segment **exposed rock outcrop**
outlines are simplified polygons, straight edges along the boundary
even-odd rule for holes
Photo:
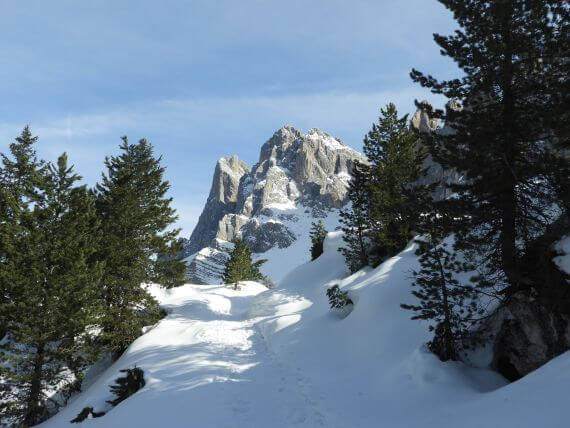
[[[233,212],[237,203],[240,180],[250,170],[247,164],[235,155],[229,158],[220,158],[217,163],[215,169],[211,189],[205,206],[200,216],[197,224],[190,237],[189,241],[184,250],[184,255],[188,256],[209,245],[215,237],[219,221],[228,213]]]
[[[445,169],[438,163],[434,161],[431,155],[427,155],[423,166],[427,171],[426,176],[418,181],[419,184],[428,184],[439,183],[432,193],[432,197],[437,200],[444,199],[449,196],[449,190],[445,184],[458,183],[462,178],[461,174],[454,170]],[[419,104],[428,108],[419,108],[411,119],[411,126],[421,133],[435,133],[444,135],[453,133],[453,129],[447,125],[440,127],[438,120],[430,117],[428,111],[430,104],[425,101]],[[447,104],[445,108],[458,111],[463,107],[456,101],[450,100]]]
[[[526,295],[519,293],[511,298],[504,308],[499,311],[502,321],[495,338],[493,365],[503,376],[512,381],[516,380],[536,369],[555,357],[570,349],[570,316],[552,310]]]
[[[356,160],[365,161],[363,156],[337,139],[318,129],[312,129],[306,134],[290,126],[283,126],[261,147],[259,161],[251,170],[235,157],[228,159],[222,158],[217,164],[210,196],[202,214],[185,250],[186,255],[198,253],[190,262],[191,281],[204,282],[219,280],[201,274],[215,271],[211,268],[222,260],[216,246],[221,242],[228,242],[237,237],[245,238],[254,253],[262,253],[272,248],[286,248],[298,238],[286,225],[292,221],[297,221],[296,215],[285,212],[303,207],[303,214],[312,217],[325,216],[327,211],[341,207],[347,202],[347,189],[352,166]],[[195,265],[208,264],[203,270]]]

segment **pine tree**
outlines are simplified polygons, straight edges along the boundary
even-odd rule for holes
[[[105,262],[101,291],[105,305],[104,338],[109,347],[117,354],[121,353],[133,340],[140,336],[142,327],[156,321],[159,316],[157,303],[141,286],[146,283],[156,282],[171,286],[183,283],[185,264],[178,258],[179,250],[176,237],[180,230],[167,230],[177,218],[171,205],[172,199],[166,196],[170,184],[163,179],[165,169],[161,165],[161,158],[154,158],[152,145],[143,139],[136,144],[130,144],[124,136],[120,155],[105,159],[106,171],[96,189],[98,213],[102,221],[103,238],[98,257]]]
[[[402,250],[411,238],[423,205],[427,197],[427,187],[414,184],[424,173],[422,166],[425,156],[418,144],[418,137],[409,127],[407,115],[399,118],[395,104],[389,103],[386,108],[382,109],[378,124],[374,124],[364,140],[364,151],[370,162],[370,175],[371,203],[369,212],[372,238],[376,247],[372,262],[376,264]]]
[[[350,206],[340,211],[340,221],[342,225],[343,237],[345,245],[339,249],[345,258],[347,265],[351,272],[355,272],[365,266],[369,264],[369,257],[368,253],[370,244],[369,238],[370,230],[370,203],[371,197],[370,190],[369,167],[356,161],[351,172],[352,177],[349,186],[347,195],[350,202]]]
[[[323,223],[320,219],[318,223],[313,222],[311,228],[310,232],[311,244],[311,260],[315,260],[317,258],[323,253],[324,249],[323,250],[324,241],[328,232],[325,228]]]
[[[37,137],[33,137],[29,128],[26,126],[19,137],[10,146],[10,156],[1,153],[2,166],[0,172],[0,287],[3,291],[0,295],[0,337],[3,337],[13,319],[14,311],[14,305],[18,299],[17,292],[23,289],[16,284],[25,279],[20,265],[22,253],[18,239],[26,234],[22,222],[22,217],[38,199],[37,189],[42,180],[42,173],[45,168],[44,162],[38,159],[34,147],[37,141]]]
[[[0,396],[3,406],[2,412],[15,423],[30,426],[42,421],[57,403],[48,403],[46,392],[55,389],[75,388],[80,384],[84,368],[94,359],[96,352],[87,329],[97,323],[99,311],[97,287],[101,273],[100,265],[91,259],[97,248],[98,227],[93,198],[85,188],[74,185],[80,179],[67,164],[66,154],[59,157],[57,166],[49,164],[45,169],[36,159],[32,146],[36,140],[26,128],[11,150],[14,162],[3,156],[2,176],[12,187],[12,201],[20,201],[17,211],[11,213],[17,215],[18,234],[13,240],[19,252],[6,252],[3,262],[10,274],[2,278],[12,283],[3,290],[3,318],[8,320],[8,337],[2,343],[0,358],[4,363],[2,373],[5,387]],[[75,382],[69,383],[69,371],[75,376]],[[9,216],[2,220],[11,221]]]
[[[224,269],[223,280],[225,284],[234,284],[234,289],[237,289],[239,281],[258,281],[263,279],[263,276],[260,270],[261,265],[267,261],[263,259],[253,262],[252,259],[252,254],[247,244],[242,239],[236,239],[233,241],[234,247],[230,253]]]
[[[455,272],[467,269],[464,263],[458,260],[458,254],[443,239],[447,235],[449,227],[449,220],[445,221],[441,215],[433,212],[424,215],[423,220],[429,227],[429,232],[417,240],[418,248],[416,253],[419,257],[421,269],[413,272],[415,280],[412,286],[416,288],[412,293],[420,301],[419,305],[401,304],[402,308],[416,312],[412,319],[431,320],[429,330],[434,332],[434,338],[427,344],[430,348],[442,361],[457,360],[475,316],[478,312],[477,301],[473,286],[461,284],[455,277]]]
[[[456,196],[450,212],[461,221],[456,224],[458,248],[472,251],[479,260],[486,260],[487,277],[508,287],[503,292],[515,292],[530,286],[522,275],[520,263],[527,243],[542,233],[558,214],[553,205],[568,207],[567,190],[570,186],[568,160],[554,151],[553,147],[568,147],[570,123],[567,118],[570,104],[569,80],[570,60],[569,10],[567,1],[504,0],[500,1],[466,0],[439,0],[452,12],[461,29],[449,36],[434,35],[443,55],[453,58],[463,73],[461,78],[439,81],[416,70],[411,73],[412,79],[433,92],[459,101],[464,109],[433,112],[435,116],[443,118],[453,132],[424,135],[435,160],[447,168],[454,168],[463,175],[463,181],[450,186]],[[532,284],[539,289],[543,284]]]

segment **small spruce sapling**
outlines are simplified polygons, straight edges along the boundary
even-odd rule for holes
[[[144,373],[142,369],[135,366],[134,368],[120,370],[121,373],[126,373],[126,375],[115,380],[116,385],[110,385],[111,392],[117,397],[114,399],[106,402],[113,406],[117,406],[121,402],[129,397],[145,386]]]
[[[311,243],[312,241],[311,250],[311,260],[315,260],[317,258],[323,253],[324,249],[324,241],[328,232],[324,226],[324,225],[321,219],[318,223],[313,222],[311,228],[310,233]]]
[[[326,294],[329,300],[329,303],[332,309],[340,309],[346,306],[353,305],[353,302],[348,295],[347,291],[341,291],[338,285],[333,286],[328,288]]]
[[[222,278],[225,284],[233,284],[236,291],[238,288],[238,283],[241,281],[259,281],[264,279],[264,277],[260,270],[261,265],[267,261],[264,259],[253,262],[251,250],[245,242],[239,238],[233,241],[234,247],[230,252],[229,256],[230,256],[225,265],[224,273]]]

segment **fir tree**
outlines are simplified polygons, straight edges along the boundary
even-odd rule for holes
[[[418,137],[409,127],[407,115],[399,118],[395,105],[390,102],[386,108],[382,109],[378,124],[374,124],[364,140],[364,151],[370,162],[369,184],[371,196],[371,203],[369,211],[372,238],[376,248],[371,261],[376,264],[402,250],[412,236],[420,212],[427,197],[427,187],[414,184],[424,173],[422,166],[425,156],[418,144]]]
[[[434,338],[427,344],[430,348],[442,361],[457,360],[470,327],[473,325],[475,315],[478,311],[474,289],[471,285],[462,285],[454,276],[455,272],[467,269],[464,263],[458,260],[458,254],[443,239],[448,232],[449,225],[439,213],[424,214],[423,220],[429,227],[429,232],[416,241],[419,249],[415,252],[419,257],[421,269],[414,272],[415,281],[412,285],[416,289],[411,293],[420,301],[419,305],[401,304],[402,308],[416,312],[412,319],[431,320],[429,330],[434,332]]]
[[[155,322],[159,316],[158,306],[154,300],[142,287],[143,283],[155,282],[176,286],[184,281],[185,264],[178,258],[179,250],[176,238],[179,230],[167,230],[177,218],[171,205],[172,199],[166,196],[170,184],[163,179],[165,169],[161,165],[161,158],[154,158],[152,145],[143,139],[136,144],[130,144],[124,136],[120,155],[107,158],[105,164],[107,169],[96,189],[98,212],[102,222],[103,238],[98,257],[106,262],[101,291],[105,306],[105,316],[103,320],[105,341],[116,354],[121,352],[140,335],[143,326]]]
[[[120,370],[121,373],[126,373],[125,376],[117,378],[115,381],[115,385],[110,386],[111,391],[116,397],[112,400],[106,401],[113,406],[116,406],[123,401],[144,387],[146,383],[144,377],[144,372],[142,369],[135,366],[134,368]]]
[[[323,253],[324,249],[323,250],[324,241],[328,232],[325,228],[323,223],[320,219],[318,223],[313,222],[311,228],[310,232],[311,244],[311,260],[315,260],[317,258]]]
[[[10,146],[10,155],[1,153],[2,167],[0,171],[0,288],[3,292],[0,295],[0,338],[6,333],[15,313],[14,305],[18,299],[18,290],[23,291],[22,287],[16,286],[21,280],[26,281],[19,263],[23,262],[19,239],[25,235],[25,230],[22,224],[22,217],[39,198],[37,190],[43,180],[42,174],[45,170],[45,163],[38,159],[34,147],[38,139],[32,135],[30,129],[26,126],[19,137]]]
[[[351,172],[352,177],[348,189],[348,198],[350,202],[350,206],[340,211],[340,221],[342,225],[343,237],[345,245],[339,249],[345,258],[347,265],[351,272],[355,272],[365,266],[369,264],[368,248],[370,245],[369,239],[370,227],[370,203],[371,197],[369,183],[369,167],[356,161]]]
[[[23,192],[12,196],[14,201],[20,200],[17,214],[18,234],[13,241],[19,251],[7,253],[5,263],[9,269],[15,269],[20,272],[7,277],[12,284],[4,290],[3,319],[8,318],[8,338],[3,342],[0,357],[5,362],[2,375],[9,386],[2,391],[3,413],[15,422],[28,426],[41,422],[58,403],[48,403],[46,393],[51,389],[75,388],[80,384],[84,368],[94,359],[96,352],[87,328],[97,324],[99,313],[97,286],[101,275],[101,267],[92,258],[98,246],[98,227],[93,198],[84,187],[77,187],[75,183],[80,179],[67,164],[67,155],[62,155],[58,160],[58,164],[39,169],[32,146],[35,141],[27,128],[11,149],[15,162],[4,157],[2,176]],[[69,371],[75,376],[75,382],[69,383]],[[4,314],[7,309],[11,311],[10,315]]]
[[[234,247],[230,253],[224,269],[223,280],[225,284],[234,284],[234,289],[237,289],[238,282],[247,280],[256,281],[262,280],[263,276],[259,269],[266,260],[259,260],[255,262],[252,261],[252,254],[247,244],[242,239],[236,239],[233,241]]]
[[[570,33],[568,29],[569,8],[566,1],[506,0],[502,1],[462,0],[439,0],[452,12],[461,29],[449,36],[434,35],[443,55],[451,57],[462,71],[463,78],[439,81],[416,70],[411,73],[412,79],[433,92],[460,101],[464,109],[433,112],[435,116],[443,118],[453,132],[424,135],[434,159],[447,168],[454,168],[463,175],[463,180],[450,186],[456,197],[449,206],[453,215],[461,221],[456,224],[458,247],[472,251],[477,258],[486,262],[487,280],[509,286],[504,292],[515,292],[530,286],[521,272],[520,264],[527,242],[541,234],[558,213],[550,208],[555,204],[568,207],[567,191],[569,187],[568,160],[554,151],[552,147],[567,147],[570,136],[568,114],[570,102],[569,71]],[[532,284],[539,289],[543,284]]]

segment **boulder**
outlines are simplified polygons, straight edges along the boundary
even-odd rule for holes
[[[569,350],[570,346],[570,316],[554,311],[549,307],[545,306],[525,293],[516,293],[499,312],[501,320],[494,342],[494,349],[493,366],[506,378],[511,381],[515,381],[541,366],[553,358]]]

